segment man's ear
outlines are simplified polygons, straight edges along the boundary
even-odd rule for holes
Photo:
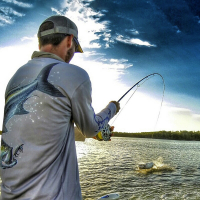
[[[72,44],[72,41],[74,36],[73,35],[69,35],[68,37],[67,35],[67,48],[71,48]]]

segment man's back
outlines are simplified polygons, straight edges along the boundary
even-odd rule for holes
[[[7,87],[2,135],[0,164],[2,177],[2,183],[1,198],[4,200],[12,199],[21,200],[81,200],[81,194],[74,136],[74,123],[81,132],[87,137],[94,137],[106,126],[111,118],[117,113],[120,108],[119,103],[115,101],[110,102],[107,107],[96,115],[92,107],[91,88],[91,83],[88,74],[82,69],[76,66],[68,64],[73,57],[75,52],[84,53],[78,41],[78,29],[74,22],[64,16],[53,16],[46,19],[40,26],[38,32],[39,52],[34,52],[32,56],[33,59],[19,69],[10,81]]]
[[[79,85],[88,79],[87,74],[81,69],[75,66],[70,65],[51,58],[38,58],[30,61],[24,66],[18,70],[9,83],[6,92],[6,100],[3,131],[2,145],[2,149],[4,153],[2,157],[2,198],[5,199],[66,199],[81,199],[81,195],[75,146],[74,135],[74,126],[72,120],[71,101],[70,97]],[[83,78],[77,80],[76,73]],[[63,75],[66,78],[63,80]]]

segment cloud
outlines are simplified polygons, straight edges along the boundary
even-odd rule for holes
[[[37,43],[38,39],[36,34],[32,37],[28,37],[26,36],[21,38],[21,40],[22,42],[27,41],[33,41]]]
[[[0,11],[5,15],[8,16],[9,15],[13,15],[19,17],[25,16],[25,14],[21,13],[20,13],[16,11],[10,7],[0,7]]]
[[[155,47],[157,46],[153,44],[151,44],[147,41],[142,41],[141,39],[135,38],[126,37],[122,35],[118,34],[117,36],[113,36],[111,31],[109,27],[110,27],[111,22],[108,20],[101,21],[102,17],[106,15],[107,11],[108,10],[96,11],[89,7],[92,0],[84,1],[86,3],[84,3],[80,1],[73,1],[67,0],[63,5],[64,9],[63,10],[59,10],[55,8],[51,8],[53,12],[60,15],[64,15],[74,21],[78,27],[79,31],[79,39],[82,47],[85,48],[105,48],[105,49],[113,47],[113,46],[116,42],[116,41],[132,45],[140,46]],[[139,35],[139,32],[135,29],[131,28],[133,29],[125,29],[125,32],[129,33],[133,35]],[[123,15],[118,13],[118,17],[125,17],[132,22],[134,20]]]
[[[200,114],[194,114],[193,117],[198,120],[200,121]]]
[[[108,21],[100,21],[101,17],[105,15],[106,11],[105,10],[101,11],[96,11],[88,6],[91,1],[83,1],[87,3],[85,3],[78,1],[71,1],[67,0],[62,6],[65,8],[63,10],[59,10],[55,8],[51,8],[53,12],[57,14],[64,15],[72,20],[77,25],[79,32],[79,39],[80,43],[83,48],[102,48],[100,47],[108,48],[110,47],[110,43],[112,43],[110,31],[108,28],[110,22]]]
[[[117,35],[116,40],[123,43],[131,45],[142,46],[152,47],[156,47],[156,45],[152,44],[148,43],[150,42],[139,40],[141,39],[135,38],[131,38],[126,36],[126,37],[122,35]]]
[[[127,62],[129,61],[126,59],[110,59],[109,58],[108,63],[112,63],[110,65],[111,67],[109,68],[115,67],[113,68],[121,69],[125,69],[129,68],[133,66],[133,64]]]
[[[93,60],[89,59],[89,61],[87,58],[89,64],[91,65],[98,66],[100,70],[101,69],[105,69],[109,70],[107,69],[114,70],[119,70],[118,72],[122,73],[121,72],[120,70],[123,70],[131,67],[134,65],[131,63],[129,63],[127,59],[113,59],[115,58],[108,59],[104,58],[104,54],[95,54],[94,50],[92,54],[87,53],[86,55],[83,55],[88,58],[91,55],[98,55],[101,57],[97,57],[99,58]],[[82,66],[82,62],[79,62],[78,60],[74,62],[78,63],[81,67]],[[79,58],[80,60],[80,55]]]
[[[171,130],[175,131],[180,130],[196,131],[200,130],[200,123],[199,125],[200,115],[198,114],[196,114],[191,110],[187,108],[182,107],[178,107],[170,104],[167,105],[165,104],[162,109],[161,112],[161,116],[158,124],[160,128],[158,129],[163,130]]]
[[[14,19],[8,16],[0,14],[0,26],[3,26],[7,24],[12,24],[14,21]]]
[[[22,17],[26,15],[22,13],[20,13],[16,11],[10,7],[0,7],[0,26],[4,26],[6,25],[13,24],[15,22],[15,18],[18,17]]]
[[[133,35],[139,35],[139,31],[138,31],[135,29],[125,29],[125,32],[131,33]]]
[[[22,17],[26,15],[21,13],[20,13],[16,11],[11,8],[0,7],[0,12],[4,13],[2,14],[0,14],[0,26],[3,26],[7,25],[12,24],[16,21],[15,20],[16,15],[18,17]]]
[[[24,17],[26,15],[23,13],[19,12],[12,8],[13,5],[12,4],[16,5],[22,8],[31,8],[32,6],[32,4],[20,2],[15,0],[1,0],[6,3],[11,5],[7,6],[1,6],[0,9],[0,26],[4,26],[13,24],[19,16],[20,17]]]
[[[19,1],[13,0],[2,0],[2,1],[7,3],[11,3],[20,7],[26,8],[30,8],[34,6],[33,5],[28,3],[24,3]]]
[[[124,13],[123,14],[120,10],[120,12],[116,12],[116,16],[119,18],[124,19],[127,21],[129,21],[129,24],[130,22],[133,26],[134,22],[134,21],[132,17],[133,16],[129,17]]]
[[[99,53],[95,51],[84,51],[84,55],[87,57],[92,56],[103,56],[107,54],[103,53]]]

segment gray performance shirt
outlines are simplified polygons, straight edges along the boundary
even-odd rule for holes
[[[92,107],[91,90],[91,84],[90,79],[85,70],[74,65],[65,63],[62,59],[52,54],[41,52],[34,52],[31,60],[17,71],[8,84],[5,97],[6,101],[5,106],[1,147],[1,173],[2,177],[1,198],[3,200],[82,200],[81,193],[74,135],[74,123],[83,134],[87,137],[94,137],[103,127],[116,114],[116,107],[114,103],[109,103],[107,107],[96,115]]]

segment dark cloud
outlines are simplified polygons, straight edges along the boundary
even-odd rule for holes
[[[170,90],[171,92],[178,93],[200,98],[200,79],[199,81],[200,68],[200,2],[196,0],[171,0],[167,1],[157,0],[138,0],[116,1],[96,0],[91,4],[94,9],[99,9],[110,10],[101,20],[110,20],[109,28],[111,29],[112,38],[116,38],[117,34],[124,35],[121,38],[124,42],[115,39],[114,48],[106,50],[107,56],[111,56],[117,58],[125,58],[129,60],[129,62],[133,62],[133,67],[128,69],[129,73],[144,75],[154,72],[159,72],[164,76],[166,83],[167,90]],[[156,47],[149,47],[126,42],[126,37],[139,39],[150,43],[156,45]],[[131,75],[129,79],[125,81],[129,82],[133,81]]]
[[[171,92],[200,98],[200,79],[199,81],[200,68],[200,4],[199,0],[170,0],[166,1],[160,0],[120,0],[116,1],[100,0],[96,0],[89,3],[89,1],[82,2],[86,7],[91,8],[103,15],[93,16],[99,23],[107,21],[106,29],[100,32],[95,32],[99,39],[90,42],[100,43],[102,48],[96,49],[96,53],[104,53],[107,60],[114,59],[126,59],[134,65],[124,71],[132,75],[124,77],[124,81],[129,84],[133,83],[133,77],[137,79],[148,74],[155,72],[162,74],[165,79],[166,85],[166,90]],[[23,3],[31,4],[33,6],[28,8],[4,1],[0,5],[0,7],[9,7],[18,13],[14,14],[10,11],[10,14],[5,14],[5,10],[0,10],[0,15],[7,15],[8,20],[14,19],[14,23],[2,27],[3,31],[1,34],[0,43],[6,45],[19,41],[22,36],[33,36],[37,31],[39,24],[47,17],[56,13],[51,10],[51,6],[61,10],[61,1],[50,0],[48,1],[38,0],[32,1],[24,0]],[[144,45],[143,41],[151,45]],[[20,12],[23,16],[17,16]],[[67,10],[67,8],[62,8],[62,10]]]

